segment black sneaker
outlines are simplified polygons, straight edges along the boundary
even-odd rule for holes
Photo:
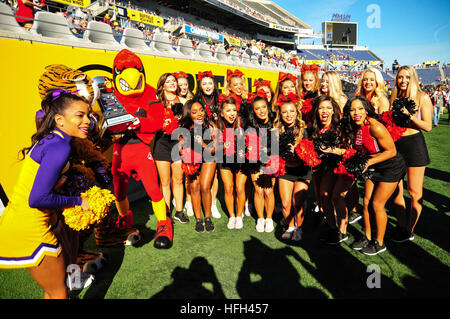
[[[392,235],[391,240],[397,243],[400,243],[405,242],[409,240],[410,241],[414,240],[414,233],[408,231],[402,227],[398,226],[394,229],[394,231]]]
[[[332,235],[324,241],[328,244],[338,244],[342,242],[347,240],[349,238],[347,234],[344,234],[339,231],[340,230],[335,230],[333,235],[333,233],[329,234]]]
[[[362,215],[356,212],[352,211],[349,213],[348,222],[350,224],[352,224],[358,222],[361,218],[362,220]]]
[[[384,243],[383,242],[383,246],[380,246],[377,240],[371,240],[369,244],[361,249],[361,252],[365,254],[366,255],[373,256],[383,252],[386,251],[386,247]]]
[[[207,232],[213,232],[215,228],[213,223],[212,222],[210,218],[205,218],[205,227]]]
[[[355,241],[349,246],[353,249],[356,250],[360,250],[368,245],[370,241],[369,241],[365,235],[362,238],[357,241]]]
[[[189,223],[189,219],[183,212],[183,211],[179,212],[176,212],[173,218],[176,220],[177,220],[182,224],[184,224]]]
[[[204,231],[204,226],[203,221],[200,217],[199,219],[196,219],[195,231],[199,233],[205,232]]]

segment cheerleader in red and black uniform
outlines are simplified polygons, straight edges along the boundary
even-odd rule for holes
[[[341,158],[340,156],[335,154],[326,152],[327,150],[341,146],[340,121],[340,108],[336,101],[331,97],[326,95],[322,95],[314,101],[312,111],[310,133],[316,149],[321,160],[321,164],[313,169],[313,176],[315,191],[317,202],[323,213],[327,223],[330,229],[333,229],[336,233],[336,223],[335,210],[332,201],[333,190],[337,181],[337,177],[333,172]],[[323,214],[319,213],[321,219]]]
[[[185,104],[186,100],[178,95],[179,91],[176,77],[170,73],[164,73],[159,79],[157,85],[157,96],[159,101],[163,104],[165,111],[165,116],[163,129],[156,134],[155,138],[153,156],[156,164],[161,185],[161,189],[169,212],[171,212],[171,199],[172,193],[174,198],[176,212],[174,218],[182,223],[189,223],[188,217],[184,215],[183,198],[184,187],[183,184],[183,171],[181,167],[181,161],[172,159],[172,154],[174,147],[176,148],[178,141],[171,138],[171,132],[165,131],[164,128],[170,120],[172,123],[174,114],[179,115],[175,108],[181,109],[181,104]]]
[[[283,73],[285,72],[280,72],[279,75],[277,86],[273,97],[272,100],[271,107],[272,105],[272,111],[275,112],[278,107],[276,104],[281,94],[286,97],[290,94],[288,93],[293,93],[297,95],[298,97],[297,81],[297,77],[291,74]]]
[[[217,84],[211,71],[207,71],[203,72],[199,72],[197,81],[197,90],[195,95],[194,100],[200,103],[204,108],[209,121],[217,125],[218,116],[219,100],[219,91],[217,87]],[[211,190],[212,196],[212,205],[211,210],[213,218],[221,218],[221,215],[216,205],[216,199],[218,191],[218,183],[217,170],[215,173]]]
[[[218,97],[220,102],[219,107],[218,129],[219,131],[219,143],[222,147],[217,150],[223,153],[223,161],[218,165],[223,183],[225,203],[229,214],[229,220],[227,225],[228,229],[242,229],[243,225],[243,214],[246,197],[245,194],[245,184],[247,177],[242,170],[242,164],[245,159],[244,149],[238,150],[238,144],[243,145],[243,132],[240,119],[238,116],[238,110],[236,101],[233,97],[229,97],[222,94]],[[235,212],[235,200],[236,202],[237,212]]]
[[[284,173],[280,173],[279,180],[279,190],[282,203],[282,212],[288,228],[282,235],[283,239],[295,241],[301,241],[303,234],[302,226],[304,218],[303,208],[309,186],[312,176],[311,167],[300,158],[296,150],[303,147],[302,141],[307,140],[308,136],[305,123],[302,119],[302,114],[300,111],[299,97],[291,92],[288,97],[280,96],[277,103],[277,111],[274,123],[274,128],[279,130],[279,147],[280,155],[285,164]]]
[[[186,99],[187,100],[193,99],[194,95],[193,94],[189,89],[189,75],[182,71],[180,71],[173,73],[176,78],[177,78],[177,82],[179,89],[179,96]]]
[[[274,192],[275,177],[265,174],[262,168],[263,161],[268,158],[270,153],[271,131],[273,127],[273,122],[274,116],[265,95],[258,94],[250,98],[246,101],[250,102],[247,107],[249,111],[248,125],[246,127],[246,156],[249,162],[244,165],[250,175],[254,188],[254,206],[258,217],[256,227],[257,232],[272,232],[274,228],[272,217],[275,203]],[[264,218],[264,209],[266,212],[266,218]]]
[[[203,232],[206,228],[206,231],[210,232],[214,231],[214,225],[211,219],[211,188],[216,169],[216,162],[215,153],[217,146],[217,129],[214,123],[210,122],[202,105],[194,100],[188,100],[183,107],[183,115],[180,121],[180,127],[190,130],[188,136],[180,136],[178,145],[183,162],[183,169],[187,177],[187,181],[196,220],[195,228],[196,232]],[[202,208],[202,202],[205,219],[204,222],[201,215]]]
[[[245,103],[248,97],[248,90],[244,76],[244,73],[237,69],[233,71],[228,69],[225,79],[226,79],[223,89],[223,94],[228,96],[232,96],[236,101],[238,109],[238,115],[241,121],[241,125],[245,127],[248,125],[247,120],[248,122],[249,114],[248,103]],[[251,216],[248,198],[245,203],[245,216]],[[247,182],[246,187],[246,196],[252,193],[252,186],[250,182]]]
[[[270,105],[272,105],[272,101],[274,97],[275,94],[272,89],[271,85],[271,81],[267,80],[264,80],[260,78],[254,81],[253,87],[255,87],[255,91],[258,92],[259,90],[263,90],[265,93],[268,101]]]
[[[317,97],[319,92],[320,82],[318,75],[319,69],[317,65],[314,64],[310,65],[302,65],[300,79],[298,89],[298,93],[302,101],[302,108],[303,118],[309,128],[311,119],[309,115],[312,108],[312,100]]]
[[[373,107],[367,99],[359,96],[355,96],[350,99],[344,107],[344,111],[341,129],[345,140],[357,150],[365,152],[369,154],[365,167],[363,172],[371,171],[365,183],[364,211],[365,236],[351,245],[352,249],[359,250],[367,255],[375,255],[386,250],[384,238],[387,222],[387,216],[385,208],[386,203],[393,193],[405,174],[406,170],[405,162],[397,151],[393,140],[389,132],[386,127],[375,119],[377,116]],[[372,231],[369,210],[373,210],[375,216],[376,228],[376,235],[372,235]]]

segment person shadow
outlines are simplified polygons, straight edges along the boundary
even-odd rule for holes
[[[441,181],[449,183],[450,181],[450,173],[445,171],[439,170],[434,168],[426,167],[425,172],[425,176],[431,179],[436,180],[441,180]]]
[[[176,267],[173,271],[171,275],[173,282],[151,297],[150,299],[225,299],[225,295],[215,273],[213,266],[203,257],[198,256],[192,260],[188,268]]]
[[[323,292],[316,288],[304,287],[300,284],[300,275],[287,257],[293,257],[297,260],[301,260],[300,256],[290,247],[286,247],[278,249],[272,249],[256,238],[252,236],[250,240],[244,242],[244,254],[245,258],[236,283],[237,292],[242,299],[268,298],[275,299],[293,299],[297,298],[320,299],[328,298]]]

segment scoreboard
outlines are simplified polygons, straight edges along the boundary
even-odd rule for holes
[[[349,22],[326,21],[322,23],[323,43],[325,45],[334,45],[353,46],[357,46],[357,23]]]

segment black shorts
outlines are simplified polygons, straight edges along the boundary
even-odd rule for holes
[[[312,178],[312,168],[305,165],[300,165],[295,167],[289,166],[285,166],[285,171],[287,172],[283,175],[279,175],[281,176],[279,178],[293,182],[302,181],[310,181]]]
[[[403,157],[397,152],[396,156],[392,158],[382,162],[369,167],[370,170],[373,170],[373,174],[371,178],[372,182],[381,182],[392,183],[400,181],[404,176],[406,172],[406,166]]]
[[[181,156],[180,156],[178,151],[174,152],[177,156],[173,160],[172,155],[172,151],[174,147],[178,150],[178,145],[177,147],[178,141],[176,140],[171,140],[171,136],[163,133],[162,132],[158,132],[155,137],[154,147],[153,152],[153,157],[155,161],[163,161],[172,162],[176,161],[181,160]]]
[[[423,134],[420,131],[419,133],[407,136],[402,137],[398,140],[395,143],[397,150],[401,155],[405,161],[407,167],[419,167],[426,166],[430,164],[430,160],[427,148]]]

